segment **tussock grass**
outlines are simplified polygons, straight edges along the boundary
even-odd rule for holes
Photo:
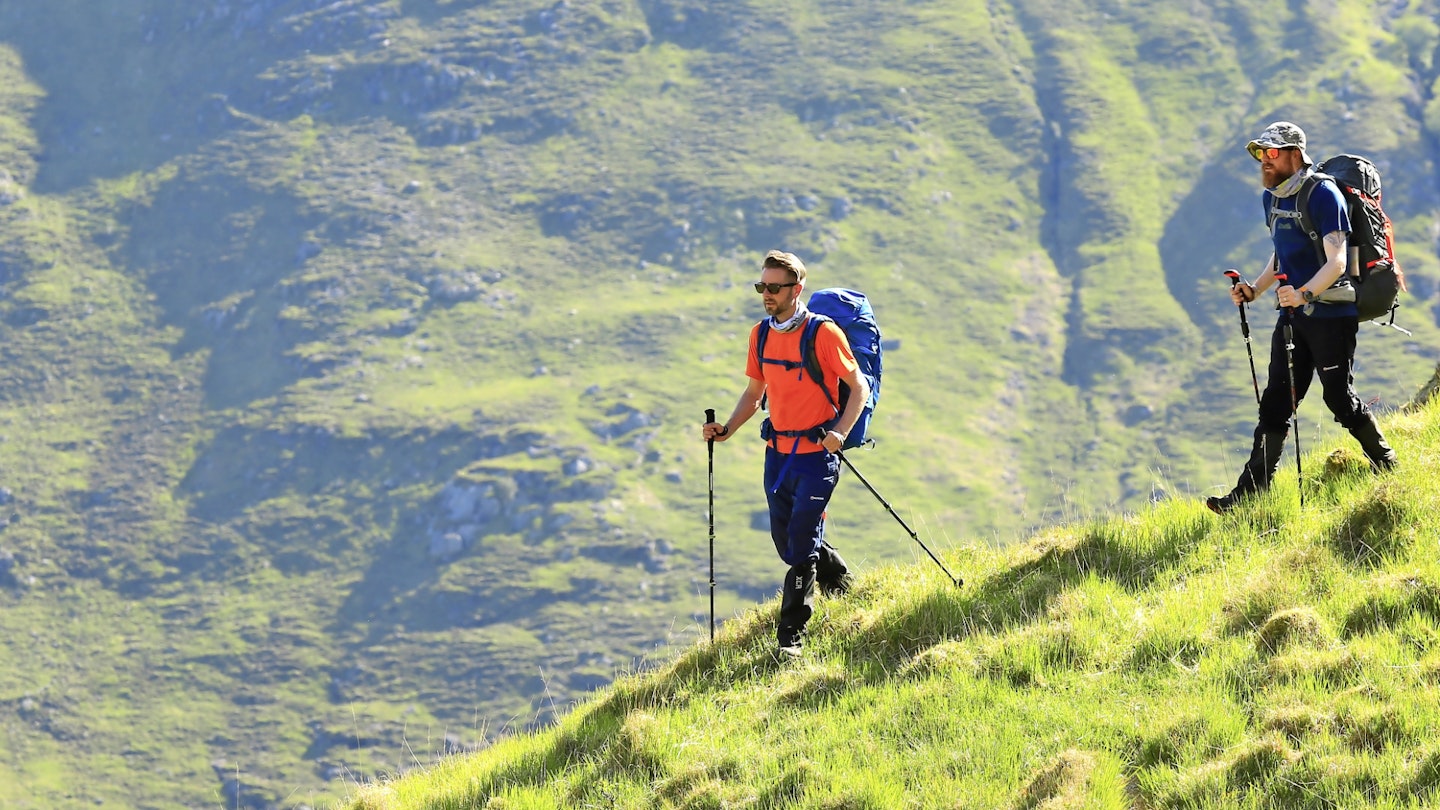
[[[1413,290],[1401,319],[1416,335],[1361,337],[1362,391],[1392,399],[1430,371],[1436,339],[1433,172],[1389,169],[1435,160],[1434,1],[1329,3],[843,2],[300,0],[0,0],[0,486],[5,489],[0,540],[0,806],[207,805],[219,789],[207,763],[224,757],[252,789],[232,804],[317,803],[345,783],[427,760],[418,725],[468,740],[538,723],[659,643],[698,603],[705,451],[693,428],[701,409],[732,403],[758,299],[744,287],[762,250],[783,246],[805,257],[817,286],[850,285],[871,294],[893,346],[876,432],[887,443],[862,468],[921,522],[997,537],[1173,492],[1197,493],[1234,474],[1239,425],[1253,415],[1234,316],[1216,269],[1264,261],[1251,160],[1237,148],[1267,118],[1302,119],[1321,155],[1344,148],[1376,157]],[[744,760],[748,792],[692,756],[606,771],[612,738],[647,713],[662,733],[719,700],[744,717],[824,712],[897,682],[975,702],[1075,694],[1073,683],[1219,678],[1275,611],[1308,606],[1341,635],[1360,598],[1331,598],[1337,582],[1390,572],[1416,510],[1366,513],[1367,475],[1354,456],[1307,477],[1304,519],[1283,490],[1221,526],[1196,509],[1163,507],[1141,519],[1074,523],[1019,556],[947,550],[971,584],[958,594],[927,571],[874,572],[851,599],[822,608],[809,680],[768,660],[765,627],[618,687],[589,728],[525,766],[537,773],[583,768],[583,789],[499,778],[472,792],[490,805],[890,804],[925,781],[915,767],[847,783],[843,763],[802,741],[798,761]],[[753,438],[716,453],[721,612],[728,616],[775,580],[767,540],[754,529],[759,448]],[[1062,750],[1111,752],[1129,732],[1101,724],[1103,738],[1010,749],[974,732],[983,768],[933,742],[941,766],[1017,787]],[[836,501],[837,535],[864,567],[909,557],[887,516],[862,493]],[[1292,528],[1336,558],[1320,579],[1301,582],[1271,563]],[[959,776],[934,803],[981,807],[999,800]],[[1216,632],[1214,613],[1238,587],[1252,594],[1236,629]],[[27,696],[55,704],[47,724],[9,709]],[[386,731],[326,754],[326,743],[375,722]],[[450,520],[458,489],[495,504]],[[1434,622],[1406,620],[1405,645],[1421,650]],[[949,741],[982,716],[932,733]]]
[[[1292,480],[1227,517],[1215,518],[1194,502],[1166,502],[1138,514],[1056,527],[1011,550],[964,547],[949,555],[970,584],[958,590],[927,564],[869,571],[846,598],[820,600],[804,657],[778,660],[772,650],[773,602],[723,625],[716,645],[697,644],[651,672],[623,677],[548,730],[423,772],[361,789],[350,806],[358,810],[446,807],[843,808],[895,807],[1098,808],[1297,808],[1426,806],[1440,786],[1440,758],[1430,737],[1440,720],[1440,566],[1434,555],[1438,514],[1428,507],[1440,404],[1409,418],[1402,472],[1381,474],[1343,463],[1307,482],[1307,506],[1298,510]]]

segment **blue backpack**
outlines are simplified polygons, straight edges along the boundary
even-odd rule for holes
[[[803,366],[810,377],[824,392],[838,418],[845,408],[850,394],[850,387],[842,380],[839,387],[839,401],[833,400],[823,382],[823,375],[815,349],[815,336],[823,322],[834,322],[846,336],[861,373],[870,385],[870,395],[859,418],[849,433],[843,447],[850,448],[866,443],[869,424],[879,397],[883,363],[880,331],[867,296],[857,291],[841,288],[828,288],[813,292],[807,305],[811,315],[802,330],[800,345],[801,363],[764,358],[764,349],[769,330],[769,318],[761,321],[756,348],[759,362],[779,364],[790,370]]]

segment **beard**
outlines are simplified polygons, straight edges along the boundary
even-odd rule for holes
[[[782,313],[788,313],[793,311],[793,301],[789,301],[779,298],[768,299],[763,302],[763,306],[767,315],[774,317]]]
[[[1265,188],[1274,188],[1282,183],[1294,173],[1285,173],[1277,168],[1271,167],[1261,166],[1262,183]]]

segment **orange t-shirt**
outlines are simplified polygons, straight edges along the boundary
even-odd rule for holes
[[[755,350],[759,328],[758,323],[750,333],[746,375],[766,383],[769,414],[773,426],[777,431],[806,430],[833,419],[837,415],[826,396],[801,366],[788,371],[782,364],[761,363]],[[826,388],[838,405],[839,380],[859,367],[844,335],[835,323],[822,323],[816,334],[815,347]],[[770,329],[765,348],[765,359],[800,362],[800,339],[804,330],[803,326],[786,333]],[[824,449],[820,444],[802,437],[794,452],[802,453],[817,452]],[[790,437],[775,437],[774,446],[784,452],[790,452],[795,440]]]

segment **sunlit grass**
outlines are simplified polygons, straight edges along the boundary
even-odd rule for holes
[[[552,730],[507,741],[486,752],[359,790],[350,806],[372,810],[454,807],[950,807],[1354,807],[1415,807],[1427,802],[1436,781],[1427,731],[1440,721],[1435,648],[1440,644],[1440,574],[1434,558],[1440,511],[1431,504],[1440,404],[1397,424],[1406,462],[1402,472],[1376,476],[1357,466],[1330,465],[1306,480],[1307,508],[1297,511],[1293,481],[1219,519],[1195,502],[1167,502],[1140,513],[1056,527],[1009,551],[966,548],[946,555],[968,578],[959,591],[927,564],[867,571],[849,597],[821,601],[803,659],[778,661],[771,652],[772,603],[725,624],[714,647],[702,641],[652,672],[625,677],[575,708]],[[1358,553],[1352,538],[1359,534],[1372,540]]]

